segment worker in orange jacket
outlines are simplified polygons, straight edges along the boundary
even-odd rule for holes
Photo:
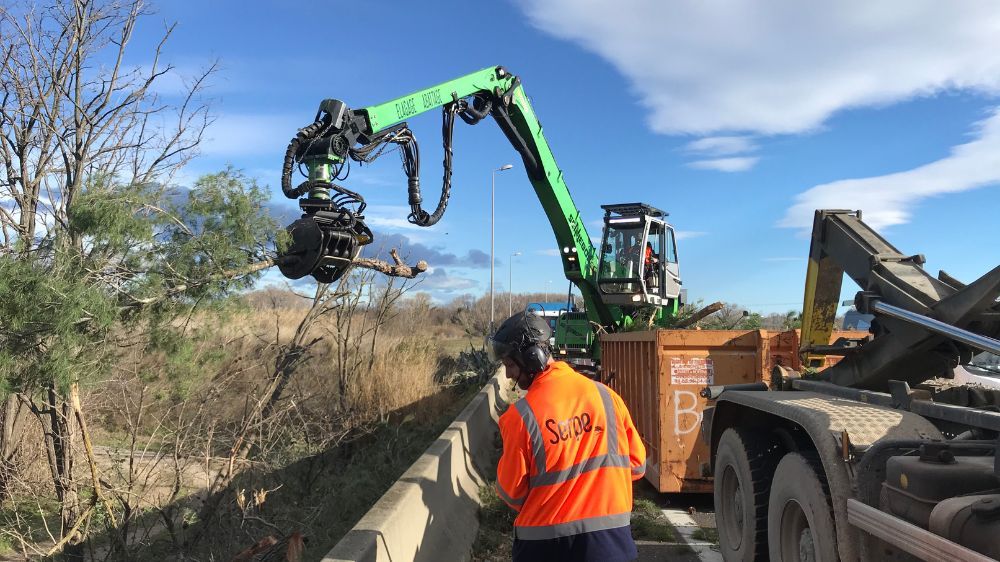
[[[505,412],[498,421],[504,448],[498,467],[496,488],[500,497],[515,511],[513,561],[625,562],[637,559],[638,553],[631,535],[632,482],[644,476],[645,449],[623,401],[613,390],[574,371],[567,363],[553,360],[548,348],[550,328],[540,316],[524,311],[506,320],[490,340],[490,353],[505,366],[506,375],[528,393]]]

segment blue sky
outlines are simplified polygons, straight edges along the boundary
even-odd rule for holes
[[[764,313],[801,307],[811,209],[819,207],[858,208],[903,252],[925,254],[930,272],[942,268],[967,283],[997,265],[996,226],[1000,196],[1000,13],[991,2],[932,1],[795,3],[773,1],[541,0],[534,2],[240,2],[159,2],[138,29],[136,54],[156,39],[166,21],[178,23],[164,55],[177,69],[161,87],[168,97],[181,80],[217,60],[222,64],[211,85],[215,118],[200,156],[183,171],[182,183],[232,163],[272,189],[275,204],[295,212],[278,188],[284,147],[298,128],[310,122],[321,99],[335,97],[356,108],[371,105],[498,63],[520,76],[592,236],[599,235],[600,204],[642,200],[667,211],[678,233],[682,277],[692,300],[735,302]],[[448,213],[438,226],[421,230],[406,224],[406,182],[395,155],[384,157],[373,167],[353,171],[347,186],[365,194],[371,226],[413,259],[427,258],[433,269],[420,287],[440,300],[489,290],[489,195],[491,170],[511,162],[516,168],[497,174],[497,288],[505,291],[511,264],[514,291],[566,290],[554,238],[515,153],[491,121],[474,126],[456,124],[453,190]],[[434,112],[409,120],[421,143],[424,198],[435,201],[440,179],[440,112]]]

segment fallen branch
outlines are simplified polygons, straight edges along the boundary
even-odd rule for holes
[[[724,306],[722,302],[716,302],[702,308],[691,316],[678,322],[674,326],[674,328],[679,329],[686,328],[695,324],[706,317],[722,309]]]
[[[115,522],[115,515],[110,502],[104,495],[95,460],[94,450],[80,400],[78,383],[75,382],[70,384],[70,404],[78,423],[85,448],[86,456],[90,470],[93,484],[94,494],[93,503],[100,503],[105,507],[108,518],[109,525],[114,526]]]
[[[50,558],[60,551],[72,540],[76,537],[82,525],[89,520],[97,504],[93,502],[80,516],[71,529],[57,542],[52,546],[45,556],[46,558]]]

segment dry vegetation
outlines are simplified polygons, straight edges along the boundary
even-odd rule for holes
[[[421,452],[457,412],[481,379],[471,376],[460,386],[442,384],[441,377],[465,368],[451,350],[468,342],[452,311],[434,307],[424,295],[403,299],[406,286],[377,281],[372,273],[357,272],[339,286],[320,286],[312,296],[272,289],[251,293],[224,306],[179,320],[175,337],[150,354],[134,341],[154,335],[121,334],[134,343],[121,349],[107,371],[111,376],[82,388],[82,400],[90,420],[98,477],[105,502],[90,502],[85,517],[95,530],[83,547],[87,559],[225,559],[271,535],[279,540],[300,533],[307,538],[305,559],[319,559]],[[59,508],[47,473],[41,441],[29,438],[21,449],[15,483],[0,515],[0,545],[11,555],[34,557],[51,553],[67,532],[59,527]],[[85,489],[91,474],[82,463],[72,473]],[[73,458],[88,458],[79,442]]]

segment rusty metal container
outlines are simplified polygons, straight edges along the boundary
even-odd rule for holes
[[[712,492],[710,449],[701,437],[701,423],[706,401],[699,393],[705,386],[762,382],[769,383],[771,370],[776,364],[800,370],[798,331],[735,330],[731,331],[701,330],[652,330],[601,335],[601,377],[623,397],[647,450],[647,479],[661,492]],[[856,337],[858,333],[836,332],[833,339],[847,335]],[[831,357],[827,361],[832,364],[839,358]]]

